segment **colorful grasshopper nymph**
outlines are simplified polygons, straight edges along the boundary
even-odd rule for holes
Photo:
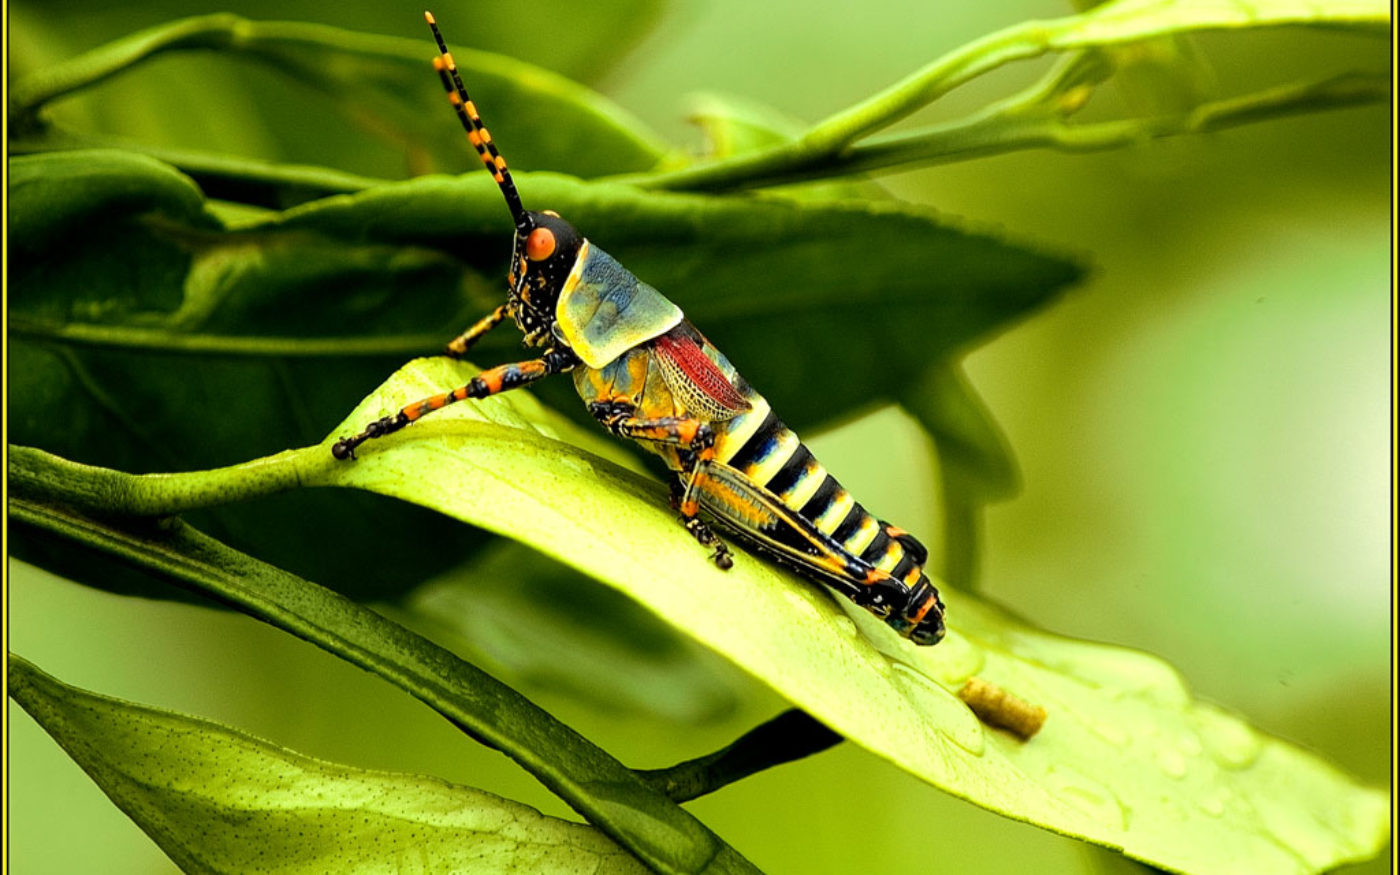
[[[440,53],[433,62],[466,133],[502,192],[515,224],[514,251],[508,277],[508,301],[449,344],[447,354],[458,357],[507,316],[514,320],[529,345],[546,347],[540,358],[488,369],[460,388],[409,405],[333,445],[334,457],[347,460],[364,441],[389,434],[452,402],[497,394],[557,373],[572,372],[576,388],[592,415],[614,434],[635,440],[662,458],[676,475],[671,497],[686,528],[724,570],[732,566],[731,552],[697,514],[702,507],[736,536],[805,576],[837,590],[918,644],[934,644],[944,636],[943,605],[922,568],[928,552],[914,537],[869,515],[816,460],[800,439],[777,418],[767,403],[666,297],[634,276],[552,211],[525,211],[508,169],[470,98],[431,14],[426,14]]]

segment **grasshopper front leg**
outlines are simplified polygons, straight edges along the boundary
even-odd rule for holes
[[[505,319],[510,313],[510,304],[502,304],[491,313],[479,320],[447,345],[444,353],[448,356],[454,358],[461,358],[465,356],[471,347],[478,340]]]
[[[698,517],[699,503],[694,496],[697,486],[703,482],[706,464],[715,458],[713,433],[708,425],[691,416],[678,416],[643,418],[636,416],[636,406],[626,399],[589,403],[589,412],[614,434],[636,440],[670,444],[679,448],[683,466],[678,481],[672,483],[671,500],[687,530],[703,546],[714,549],[711,558],[720,569],[729,569],[734,564],[731,551],[706,523]]]
[[[409,404],[396,413],[370,423],[357,435],[337,441],[332,448],[333,457],[343,460],[354,457],[355,449],[365,441],[394,433],[428,414],[457,401],[484,398],[528,384],[547,376],[569,370],[580,362],[571,351],[550,349],[539,359],[503,365],[484,371],[462,387]]]

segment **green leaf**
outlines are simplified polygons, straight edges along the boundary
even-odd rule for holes
[[[187,131],[202,112],[217,113],[229,105],[257,105],[265,116],[245,118],[239,142],[202,143],[157,131],[154,139],[126,129],[121,114],[103,123],[109,132],[124,133],[156,146],[226,150],[249,158],[323,164],[359,174],[397,176],[406,168],[418,173],[480,167],[475,152],[466,144],[430,62],[437,51],[424,26],[421,40],[379,36],[310,23],[252,21],[225,13],[173,21],[129,36],[23,78],[11,91],[10,116],[19,133],[32,137],[45,131],[39,111],[56,99],[103,83],[169,52],[199,50],[251,60],[304,85],[307,94],[278,92],[273,99],[260,99],[258,85],[231,86],[229,95],[182,101],[178,112],[151,113]],[[651,169],[667,149],[638,120],[591,89],[531,64],[461,46],[454,53],[464,79],[510,159],[524,166],[556,169],[586,177]],[[318,112],[318,102],[337,108],[354,126],[349,144],[342,125],[308,123]],[[376,138],[385,157],[375,167],[357,157],[356,146]],[[140,99],[157,101],[173,86],[158,79],[147,82]],[[239,177],[236,164],[224,168],[224,185]],[[136,109],[124,100],[121,111],[130,116]],[[259,179],[259,167],[250,166],[249,177]]]
[[[949,638],[935,648],[918,648],[842,600],[742,552],[729,573],[716,569],[667,509],[661,486],[538,435],[474,422],[468,408],[493,401],[455,405],[399,434],[363,446],[356,463],[334,466],[311,457],[301,471],[304,482],[351,486],[401,497],[521,541],[632,596],[671,623],[723,654],[829,727],[941,788],[1003,814],[1116,848],[1136,858],[1188,872],[1314,872],[1374,854],[1387,840],[1387,795],[1361,786],[1311,755],[1261,734],[1219,709],[1193,700],[1179,676],[1158,659],[1118,648],[1071,641],[1035,629],[986,602],[948,591]],[[954,692],[974,675],[1049,711],[1045,728],[1028,742],[982,726]],[[339,431],[347,432],[414,399],[437,365],[413,363],[365,402]]]
[[[73,155],[12,162],[9,176],[10,218],[14,228],[9,239],[17,258],[41,258],[47,249],[66,249],[64,237],[90,224],[112,221],[131,223],[134,217],[156,215],[197,228],[214,229],[219,224],[205,212],[202,193],[190,180],[169,166],[142,156],[117,153],[98,153],[90,155]]]
[[[211,722],[102,696],[61,683],[12,653],[8,662],[9,693],[186,873],[401,871],[407,860],[427,870],[467,873],[542,872],[643,873],[648,869],[592,827],[544,816],[527,806],[428,776],[367,770],[314,759]]]

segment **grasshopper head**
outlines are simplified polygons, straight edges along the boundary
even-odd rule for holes
[[[566,221],[552,211],[522,213],[525,221],[517,224],[514,248],[508,280],[513,314],[528,343],[536,344],[546,342],[551,335],[555,318],[555,309],[562,289],[575,264],[584,241],[581,235]]]

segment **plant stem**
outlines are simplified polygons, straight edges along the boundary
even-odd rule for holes
[[[1073,152],[1095,151],[1128,146],[1163,137],[1210,132],[1291,114],[1342,108],[1389,99],[1389,77],[1383,74],[1349,73],[1325,81],[1296,84],[1201,104],[1189,112],[1153,118],[1129,119],[1087,124],[1073,124],[1059,118],[982,118],[965,125],[952,125],[873,141],[852,150],[837,163],[843,172],[863,172],[900,165],[933,163],[1037,147],[1051,147]]]
[[[1054,148],[1071,152],[1099,151],[1133,145],[1158,138],[1214,131],[1293,114],[1349,107],[1388,100],[1391,94],[1388,74],[1352,72],[1317,82],[1295,84],[1202,104],[1188,112],[1169,116],[1074,125],[1056,114],[1026,114],[1023,101],[1008,101],[992,112],[984,112],[967,119],[914,132],[875,139],[837,153],[804,150],[798,143],[683,170],[627,180],[647,189],[705,191],[761,187],[960,160],[1033,148]]]
[[[639,777],[674,801],[683,802],[702,796],[763,770],[821,752],[845,739],[803,711],[792,709],[751,730],[729,745],[713,753],[663,769],[637,771]]]
[[[10,445],[8,475],[11,500],[26,499],[60,503],[84,511],[105,515],[145,517],[166,516],[208,506],[263,496],[299,486],[314,467],[335,464],[329,453],[315,448],[290,450],[237,465],[203,471],[137,475],[73,462],[34,448]]]

